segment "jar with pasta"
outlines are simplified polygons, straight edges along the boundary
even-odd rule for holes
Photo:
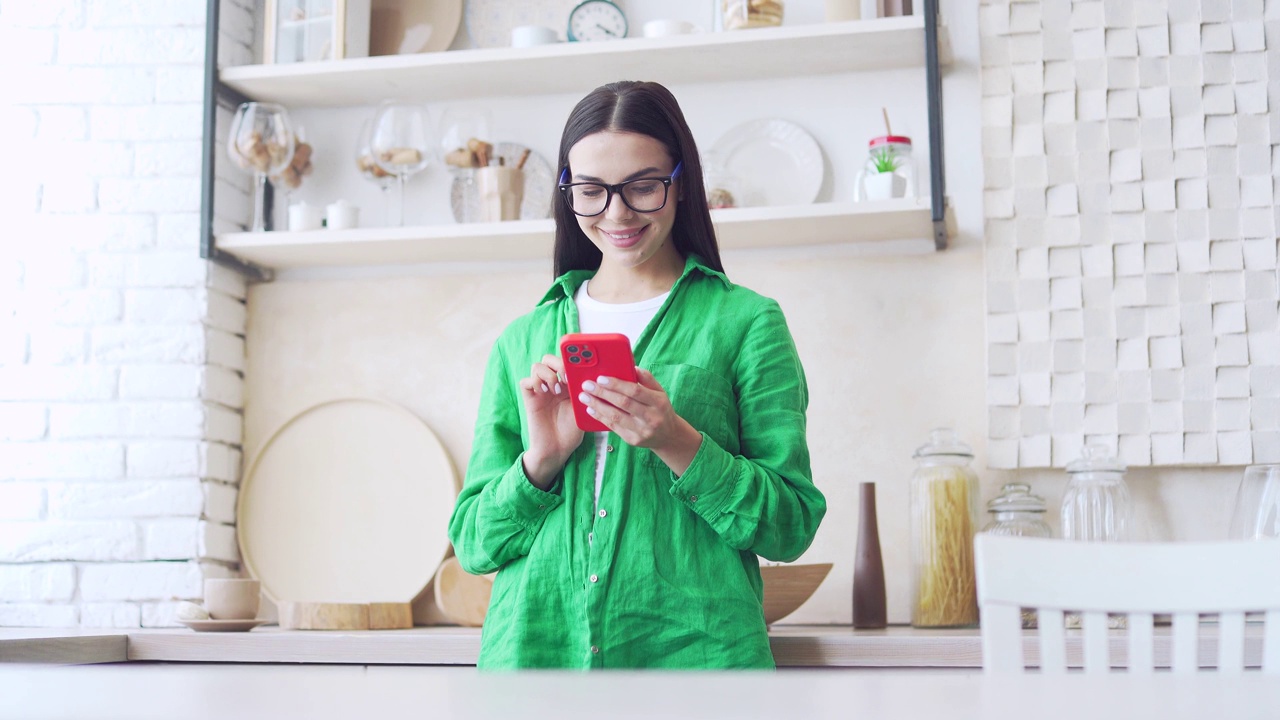
[[[719,4],[721,27],[725,30],[778,26],[782,24],[783,16],[783,0],[715,0]]]
[[[970,466],[973,456],[971,448],[959,440],[953,430],[944,428],[932,431],[929,443],[919,448],[914,455],[918,463],[911,485],[911,518],[912,562],[911,589],[912,605],[911,622],[914,627],[961,627],[978,625],[978,612],[973,547],[973,539],[978,523],[978,478]]]

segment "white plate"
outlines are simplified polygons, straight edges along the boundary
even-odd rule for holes
[[[824,181],[825,167],[820,147],[814,138],[800,126],[785,120],[765,118],[744,123],[730,130],[713,144],[710,153],[728,173],[750,189],[748,196],[739,206],[769,206],[807,204],[815,201]]]
[[[550,164],[538,153],[531,151],[524,166],[525,185],[520,220],[541,219],[549,217],[554,190],[554,177]],[[451,187],[451,207],[455,221],[462,223],[476,221],[469,219],[479,217],[478,199],[471,173],[465,170],[450,167],[454,178]],[[496,156],[502,158],[507,166],[515,167],[526,146],[516,143],[501,142],[494,145]]]
[[[461,24],[464,0],[373,0],[371,11],[370,40],[370,55],[388,55],[443,51],[448,49],[455,38]]]
[[[426,586],[448,551],[448,524],[456,494],[456,472],[441,441],[421,419],[403,407],[378,400],[357,398],[324,402],[295,415],[271,435],[247,469],[239,491],[237,533],[245,566],[272,601],[352,602],[411,602]]]
[[[467,0],[465,15],[467,31],[473,46],[480,48],[511,47],[511,31],[516,27],[526,25],[541,25],[555,30],[560,40],[564,41],[570,12],[580,0]]]
[[[268,620],[258,619],[245,620],[229,619],[208,619],[204,620],[176,620],[181,624],[200,632],[241,632],[248,631],[255,627],[268,623]]]

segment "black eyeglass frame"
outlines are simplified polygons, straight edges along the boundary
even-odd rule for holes
[[[569,176],[567,167],[562,170],[559,183],[557,187],[570,211],[581,217],[595,217],[607,211],[614,195],[619,196],[627,207],[637,213],[652,213],[660,211],[664,208],[669,198],[670,185],[682,174],[683,162],[679,161],[670,176],[663,178],[637,178],[612,185],[593,182],[567,183]],[[632,206],[626,197],[623,188],[631,183],[660,181],[664,187],[664,197],[663,202],[659,207],[649,210],[641,210]],[[570,196],[573,187],[589,185],[606,189],[606,199],[602,209],[594,213],[585,213],[579,212],[575,209]]]

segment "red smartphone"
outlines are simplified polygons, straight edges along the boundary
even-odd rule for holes
[[[606,426],[586,412],[586,407],[579,399],[583,381],[594,381],[601,376],[608,376],[631,382],[638,382],[629,339],[624,334],[610,333],[576,333],[563,336],[560,342],[560,351],[564,366],[569,393],[578,427],[587,432],[609,431]]]

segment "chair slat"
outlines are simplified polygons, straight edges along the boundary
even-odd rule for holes
[[[1038,634],[1040,642],[1040,667],[1042,673],[1051,674],[1065,674],[1067,667],[1065,647],[1064,615],[1061,610],[1051,609],[1043,609],[1038,611]]]
[[[1082,613],[1082,617],[1084,641],[1084,664],[1085,672],[1089,674],[1104,674],[1110,671],[1108,640],[1108,617],[1106,612],[1091,611]]]
[[[1264,674],[1280,675],[1280,610],[1269,610],[1265,615],[1263,647],[1262,670]]]
[[[1243,674],[1244,647],[1245,613],[1236,611],[1219,613],[1218,653],[1217,666],[1219,671],[1231,675]]]
[[[1154,644],[1153,631],[1154,617],[1152,613],[1133,612],[1128,615],[1128,656],[1127,665],[1129,674],[1142,675],[1151,675],[1154,671]]]
[[[983,660],[984,670],[989,673],[1020,673],[1025,671],[1022,649],[1022,637],[1020,608],[1016,606],[995,604],[983,607],[981,617]],[[1016,652],[1009,652],[1010,648],[1015,648]]]
[[[1186,612],[1180,612],[1173,615],[1172,636],[1173,645],[1172,652],[1172,671],[1176,674],[1188,674],[1195,673],[1198,669],[1198,634],[1199,618],[1198,613]]]

